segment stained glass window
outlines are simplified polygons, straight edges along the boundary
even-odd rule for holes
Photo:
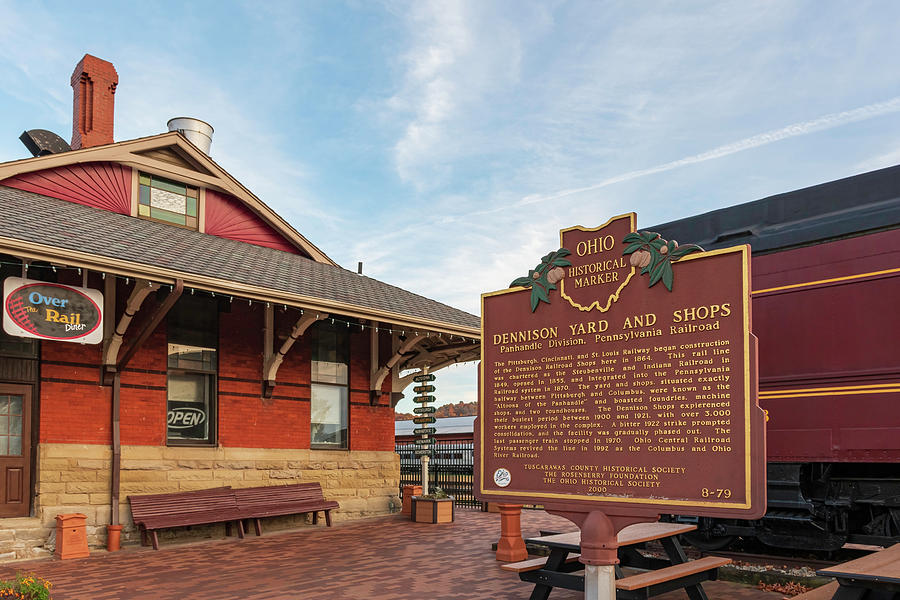
[[[194,229],[198,229],[198,211],[199,189],[191,186],[162,178],[155,175],[139,173],[138,215],[141,217]]]

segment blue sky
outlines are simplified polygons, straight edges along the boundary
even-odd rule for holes
[[[618,214],[634,210],[642,227],[900,163],[900,34],[900,2],[705,2],[495,1],[141,2],[0,2],[0,162],[28,155],[17,138],[24,129],[47,128],[69,140],[72,120],[70,74],[85,52],[115,63],[120,81],[116,95],[116,141],[164,132],[168,118],[193,115],[216,127],[211,156],[339,263],[351,269],[362,260],[366,274],[478,314],[480,292],[503,288],[558,245],[558,229],[577,224],[595,226]],[[437,381],[439,403],[475,400],[475,369],[472,365],[442,370]]]

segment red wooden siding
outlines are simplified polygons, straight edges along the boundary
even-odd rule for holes
[[[238,200],[230,196],[208,189],[206,193],[205,214],[205,233],[216,236],[284,251],[294,254],[304,254],[295,247]]]
[[[129,215],[131,211],[131,168],[108,162],[92,162],[66,166],[19,175],[3,180],[0,184],[10,187],[88,206],[99,208],[121,214]]]

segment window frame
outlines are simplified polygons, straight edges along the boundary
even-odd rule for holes
[[[203,200],[205,189],[199,186],[171,179],[146,170],[134,169],[133,184],[132,214],[137,218],[193,231],[202,231]],[[149,177],[151,181],[149,188],[153,188],[152,183],[154,179],[167,183],[197,190],[196,203],[196,215],[192,216],[185,213],[185,219],[190,218],[196,219],[196,226],[178,223],[141,214],[141,189],[145,185],[140,182],[143,177]],[[184,198],[190,198],[186,194]]]
[[[166,348],[166,421],[165,428],[166,446],[216,447],[218,443],[218,375],[220,365],[218,303],[212,299],[205,310],[213,310],[215,315],[215,332],[210,336],[215,338],[215,363],[213,369],[174,367],[169,365],[169,350],[171,345],[179,345],[194,348],[209,348],[209,346],[198,346],[194,344],[187,344],[172,337],[173,324],[171,319],[167,317]],[[170,438],[169,433],[168,420],[169,406],[170,378],[171,374],[180,375],[201,375],[205,381],[207,391],[209,398],[207,413],[207,440]],[[168,314],[170,318],[175,309]]]
[[[346,451],[350,449],[350,384],[351,354],[350,333],[343,328],[339,328],[322,321],[314,326],[311,337],[310,372],[310,450],[335,450]],[[345,390],[341,408],[344,430],[343,442],[338,444],[315,442],[313,438],[313,406],[315,389],[317,386],[333,388],[341,388]],[[337,334],[336,351],[346,362],[337,364],[346,364],[346,382],[344,383],[316,380],[314,365],[322,331]],[[339,347],[342,342],[343,348]]]

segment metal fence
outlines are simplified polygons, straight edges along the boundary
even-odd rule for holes
[[[429,489],[440,488],[455,498],[457,506],[464,506],[481,508],[481,503],[473,496],[473,442],[451,442],[449,443],[435,443],[434,454],[429,463]],[[400,486],[409,485],[421,485],[421,463],[418,457],[414,455],[414,450],[420,447],[414,444],[395,444],[395,451],[401,458]]]

